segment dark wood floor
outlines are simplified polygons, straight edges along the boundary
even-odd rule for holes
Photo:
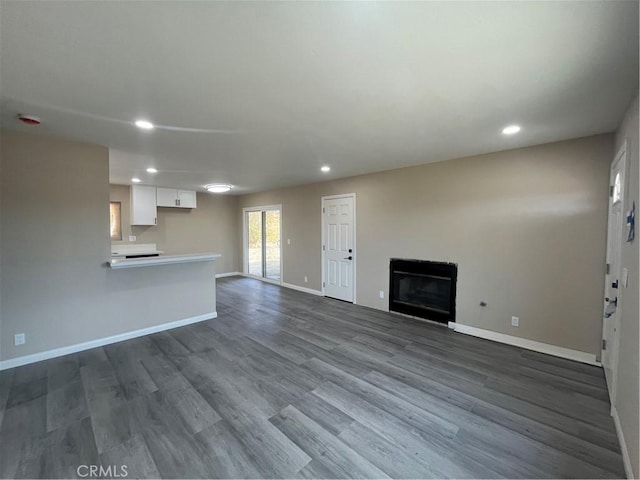
[[[624,477],[624,471],[601,369],[454,333],[450,330],[398,316],[290,290],[243,277],[219,280],[217,319],[7,371],[0,373],[0,477],[75,477],[78,465],[127,466],[128,477],[320,478],[563,477],[588,478]]]

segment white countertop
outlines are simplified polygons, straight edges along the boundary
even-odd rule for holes
[[[151,244],[112,244],[111,251],[113,258],[123,258],[129,255],[159,255],[165,252],[158,250],[155,243]]]
[[[120,258],[113,258],[107,261],[110,268],[114,269],[151,266],[181,263],[186,263],[206,261],[211,261],[220,257],[220,254],[210,253],[205,253],[188,254],[176,255],[164,255],[153,257],[131,258],[132,259]]]

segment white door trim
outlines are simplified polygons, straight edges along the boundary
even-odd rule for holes
[[[247,207],[243,208],[243,214],[242,212],[243,222],[243,275],[247,277],[252,278],[279,285],[284,284],[284,269],[283,246],[282,230],[283,220],[283,211],[282,204],[276,204],[274,205]],[[279,227],[280,231],[280,280],[278,281],[269,279],[255,275],[249,274],[248,264],[249,262],[247,238],[248,234],[247,229],[247,212],[256,211],[262,211],[265,210],[280,210],[280,223]]]
[[[357,280],[356,278],[358,253],[357,242],[357,225],[356,214],[357,210],[356,205],[356,193],[345,193],[347,194],[330,195],[321,197],[321,204],[320,209],[321,215],[321,265],[322,263],[321,272],[322,277],[321,282],[322,287],[321,289],[322,295],[325,296],[325,252],[322,248],[325,243],[325,216],[322,210],[325,200],[329,200],[341,198],[350,197],[353,199],[353,248],[354,252],[353,259],[353,279],[352,283],[353,287],[353,304],[357,304],[357,299],[356,295],[357,289],[356,284]]]
[[[610,404],[615,406],[615,398],[617,385],[618,369],[618,357],[620,328],[619,327],[619,315],[621,311],[623,296],[622,292],[624,288],[621,281],[622,265],[621,261],[617,264],[618,272],[613,272],[619,283],[617,295],[618,302],[615,314],[617,318],[615,320],[617,327],[613,335],[613,339],[608,339],[613,345],[608,348],[614,352],[610,357],[611,383],[609,390]],[[622,193],[620,200],[620,208],[622,217],[624,223],[624,218],[626,198],[628,192],[627,157],[627,142],[625,141],[621,146],[614,157],[610,167],[610,174],[613,167],[620,161],[620,170],[623,174]],[[608,197],[608,211],[607,234],[609,236],[612,204],[613,200],[610,194]],[[606,254],[606,261],[609,262],[609,242],[607,239]],[[620,238],[621,242],[624,242],[624,224],[623,222]],[[605,334],[603,317],[602,339],[604,339]],[[622,243],[613,247],[622,250]],[[607,293],[607,284],[603,293],[603,298]],[[604,355],[601,349],[600,356],[601,362]],[[609,280],[605,274],[605,281]],[[606,368],[603,362],[603,366],[606,373]]]

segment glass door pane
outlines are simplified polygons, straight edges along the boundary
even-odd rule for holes
[[[263,230],[262,211],[252,211],[246,213],[247,217],[248,258],[248,273],[252,275],[263,276]]]
[[[265,240],[264,245],[266,262],[265,277],[274,280],[280,280],[281,275],[280,248],[280,210],[268,210],[264,212],[265,214]]]

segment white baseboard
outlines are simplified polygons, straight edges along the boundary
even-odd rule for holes
[[[611,414],[613,418],[620,446],[627,480],[628,479],[636,478],[633,475],[633,471],[630,458],[629,453],[624,436],[619,416],[616,408],[613,405],[611,408]]]
[[[221,278],[233,276],[240,276],[244,275],[240,272],[227,272],[225,273],[218,273],[216,274],[216,278]]]
[[[534,351],[551,355],[601,367],[601,363],[596,360],[596,355],[583,352],[545,343],[505,334],[461,324],[454,322],[450,322],[448,326],[457,332],[482,338],[499,342]]]
[[[3,370],[62,356],[118,342],[175,328],[211,319],[217,318],[217,312],[211,312],[180,320],[123,333],[90,341],[24,356],[9,359],[0,362],[0,371]]]
[[[273,284],[281,286],[287,288],[318,296],[324,296],[322,291],[312,289],[284,282],[276,281],[263,278],[243,273],[239,273],[237,274],[249,278],[253,278],[264,282]]]
[[[283,281],[282,286],[284,287],[303,292],[311,294],[318,296],[323,296],[323,294],[321,291],[308,288],[299,286],[293,284],[285,283]]]

